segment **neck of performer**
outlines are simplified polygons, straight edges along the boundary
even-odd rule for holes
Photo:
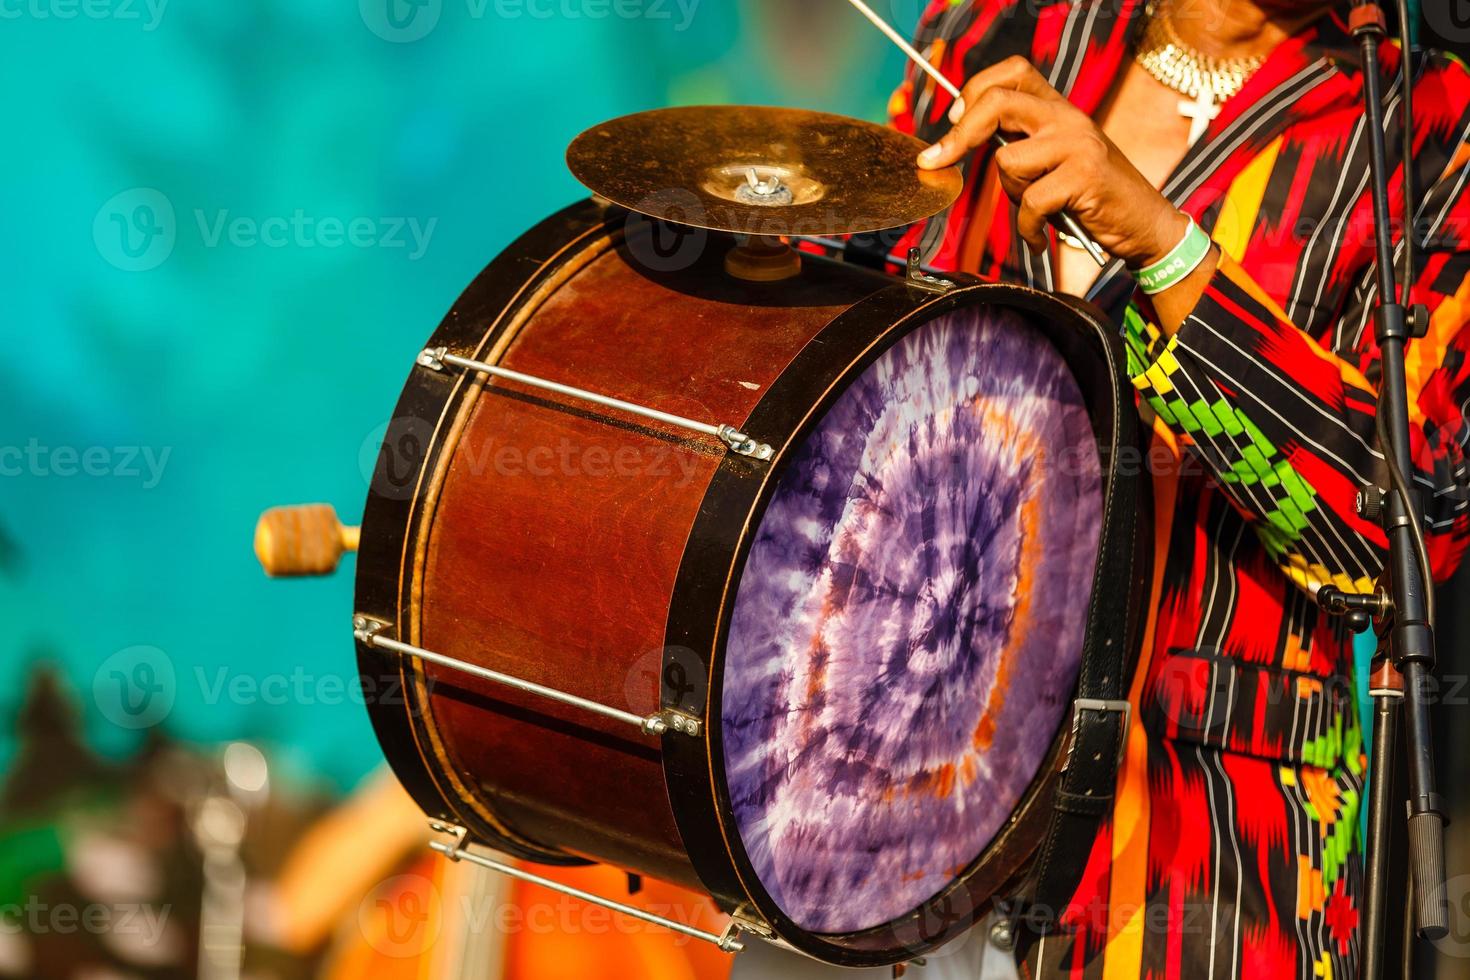
[[[1274,48],[1339,5],[1335,0],[1157,0],[1157,16],[1167,17],[1178,36],[1185,44],[1202,54],[1219,59],[1249,58],[1268,55]]]

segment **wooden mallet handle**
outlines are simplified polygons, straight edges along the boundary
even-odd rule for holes
[[[266,574],[273,577],[325,575],[335,571],[342,554],[358,550],[360,528],[342,525],[330,504],[310,504],[273,508],[264,512],[257,523],[254,539],[255,553]]]

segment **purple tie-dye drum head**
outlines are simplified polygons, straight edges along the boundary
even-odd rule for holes
[[[940,892],[985,850],[1036,777],[1063,721],[1078,674],[1102,512],[1102,476],[1090,418],[1078,386],[1060,353],[1018,313],[991,306],[953,311],[916,328],[881,356],[840,396],[788,463],[760,524],[739,583],[724,659],[721,719],[726,778],[740,840],[763,887],[797,927],[821,933],[853,932],[895,921]]]

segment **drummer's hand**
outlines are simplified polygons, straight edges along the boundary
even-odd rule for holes
[[[1000,132],[1014,138],[1010,145],[996,149],[994,157],[1004,189],[1019,206],[1018,230],[1035,251],[1047,249],[1047,217],[1068,210],[1104,250],[1136,268],[1161,260],[1184,238],[1189,220],[1145,178],[1089,117],[1060,95],[1027,60],[1016,55],[977,74],[964,86],[960,117],[949,133],[919,156],[920,168],[937,169],[955,164]]]

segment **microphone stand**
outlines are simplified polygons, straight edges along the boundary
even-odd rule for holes
[[[1447,933],[1442,802],[1435,789],[1428,687],[1435,664],[1432,590],[1418,497],[1411,484],[1412,464],[1404,354],[1406,341],[1427,329],[1428,312],[1418,307],[1410,310],[1400,298],[1394,254],[1379,48],[1387,35],[1386,18],[1378,4],[1356,0],[1349,23],[1360,46],[1371,168],[1379,299],[1375,314],[1375,336],[1380,349],[1382,372],[1377,416],[1379,439],[1391,477],[1389,493],[1370,486],[1359,494],[1359,514],[1382,519],[1390,554],[1377,590],[1370,596],[1348,594],[1330,585],[1319,589],[1317,601],[1328,612],[1348,616],[1350,625],[1359,632],[1368,626],[1370,615],[1378,624],[1379,645],[1369,682],[1376,720],[1371,756],[1362,978],[1376,980],[1382,976],[1395,750],[1401,713],[1406,724],[1409,797],[1407,819],[1413,911],[1419,937],[1436,940]],[[1405,223],[1406,248],[1412,248],[1413,226]],[[1405,48],[1405,81],[1410,80],[1409,49]]]

